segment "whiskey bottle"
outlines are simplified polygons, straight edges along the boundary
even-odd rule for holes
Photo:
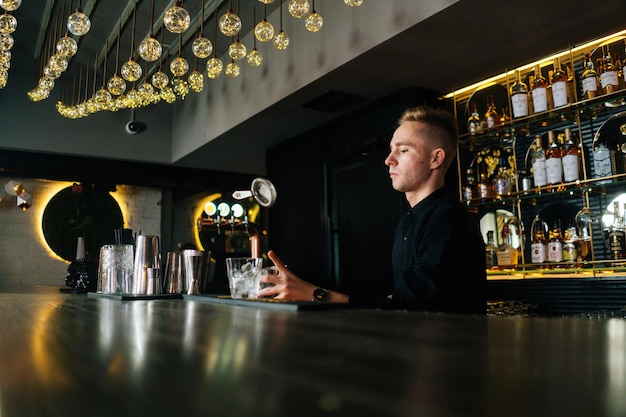
[[[547,89],[547,84],[546,79],[542,76],[539,64],[535,65],[535,75],[531,89],[531,93],[532,97],[534,112],[537,113],[543,112],[548,110]]]
[[[615,151],[609,148],[605,138],[598,132],[595,137],[592,151],[594,172],[594,178],[601,178],[617,174],[616,173],[615,156]],[[596,182],[600,184],[608,183],[612,181],[610,178],[606,180]]]
[[[549,143],[546,152],[546,160],[545,164],[546,168],[547,180],[548,184],[560,184],[563,179],[563,171],[561,149],[553,131],[548,131],[548,139]]]
[[[563,262],[563,239],[561,234],[560,219],[555,219],[553,227],[549,233],[550,238],[548,244],[548,258],[549,262]]]
[[[572,182],[580,179],[580,150],[575,140],[574,139],[570,128],[565,128],[565,138],[563,146],[562,155],[563,178],[565,182]]]
[[[505,223],[502,231],[503,243],[499,247],[496,253],[497,265],[500,267],[514,267],[518,265],[519,261],[519,253],[516,248],[512,246],[512,242],[510,230],[509,225]]]
[[[565,230],[563,236],[563,261],[568,263],[571,266],[575,266],[579,261],[579,257],[578,240],[577,231],[576,227],[571,223]]]
[[[494,193],[493,185],[488,176],[486,170],[487,172],[486,166],[483,166],[483,170],[482,170],[480,175],[480,179],[478,183],[478,196],[482,202],[486,202],[493,201]]]
[[[510,122],[510,113],[508,105],[505,102],[502,107],[502,111],[500,113],[500,117],[499,121],[500,125]]]
[[[491,230],[487,232],[487,242],[485,246],[486,256],[486,264],[487,268],[491,268],[497,265],[496,256],[496,252],[497,248],[494,239],[494,231]]]
[[[477,105],[475,101],[471,101],[470,104],[470,108],[469,115],[467,123],[467,129],[469,134],[474,135],[482,131],[482,122],[479,114],[477,110]]]
[[[533,238],[531,246],[531,262],[534,264],[540,264],[546,262],[548,258],[548,251],[546,235],[548,231],[547,224],[540,219],[538,214],[536,215],[531,226],[531,231]]]
[[[477,186],[474,173],[472,168],[467,168],[466,173],[465,184],[463,190],[463,199],[467,201],[465,202],[470,205],[471,201],[477,197]]]
[[[604,94],[609,94],[614,92],[619,89],[619,82],[616,69],[614,65],[612,57],[610,51],[609,45],[602,46],[603,64],[603,69],[600,75],[601,84]]]
[[[547,178],[546,165],[546,157],[545,152],[542,146],[541,138],[540,134],[535,137],[535,147],[534,151],[532,155],[532,166],[534,183],[535,187],[540,187],[544,186],[548,184]]]
[[[614,201],[613,206],[613,223],[609,226],[608,235],[609,246],[610,254],[613,259],[621,259],[626,257],[626,226],[623,217],[619,213],[619,201]]]
[[[589,53],[584,53],[584,70],[581,76],[581,81],[583,92],[583,98],[588,99],[596,97],[598,94],[598,80],[596,71],[592,60]]]
[[[623,66],[620,54],[619,53],[615,53],[615,66],[618,78],[618,88],[621,90],[625,88],[626,86],[624,78],[623,70]]]
[[[552,95],[553,100],[554,108],[565,106],[568,104],[567,83],[568,79],[567,74],[561,67],[560,61],[558,57],[554,59],[554,69],[551,77]]]
[[[485,124],[488,129],[491,129],[499,125],[500,118],[497,112],[496,107],[494,103],[493,95],[487,95],[487,109],[484,116]]]
[[[518,69],[515,74],[516,79],[514,83],[510,88],[511,102],[513,114],[513,118],[518,118],[528,116],[528,88],[526,84],[521,80],[521,75]]]

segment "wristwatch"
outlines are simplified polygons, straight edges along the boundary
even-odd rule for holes
[[[313,301],[318,302],[327,302],[329,299],[330,294],[328,290],[324,288],[320,287],[317,287],[313,292]]]

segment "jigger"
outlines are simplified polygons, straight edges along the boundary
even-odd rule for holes
[[[136,239],[135,257],[134,262],[133,289],[133,294],[158,294],[162,293],[161,282],[161,261],[159,237],[152,235],[138,235]]]
[[[183,256],[182,252],[167,252],[164,282],[164,287],[163,289],[164,293],[176,294],[185,293],[185,280],[183,260]]]
[[[183,251],[184,270],[185,280],[185,292],[188,294],[200,294],[208,279],[211,253],[210,251],[204,251],[189,249]]]

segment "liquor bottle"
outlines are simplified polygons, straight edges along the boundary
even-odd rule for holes
[[[545,153],[546,157],[546,161],[545,163],[548,184],[560,184],[563,179],[563,169],[561,157],[561,149],[553,131],[548,131],[548,140],[549,142],[548,147]]]
[[[609,226],[608,235],[609,247],[611,258],[616,259],[621,259],[626,257],[626,226],[623,218],[619,213],[619,202],[614,200],[613,207],[613,223]]]
[[[564,231],[563,238],[563,261],[568,262],[570,266],[575,266],[579,261],[579,254],[577,230],[575,226],[571,223]]]
[[[497,197],[505,196],[506,195],[510,195],[512,187],[511,185],[511,181],[509,177],[505,171],[505,167],[501,164],[498,169],[498,173],[496,175],[493,180],[493,184],[494,194]]]
[[[601,84],[604,94],[609,94],[614,92],[619,89],[619,82],[616,69],[614,65],[612,57],[610,51],[609,45],[602,46],[603,64],[603,69],[601,75],[600,73]]]
[[[510,230],[509,225],[505,223],[502,230],[503,242],[498,248],[496,252],[497,265],[500,267],[514,267],[518,265],[519,261],[519,253],[517,249],[512,246],[512,242]]]
[[[488,129],[496,127],[499,123],[500,118],[497,112],[495,104],[494,105],[493,95],[487,95],[487,109],[484,116],[485,124]]]
[[[493,201],[494,191],[492,182],[488,177],[486,165],[484,165],[481,171],[480,178],[478,184],[478,196],[481,200],[483,202]]]
[[[469,117],[467,123],[467,127],[468,133],[474,135],[482,131],[482,122],[479,114],[477,110],[477,105],[475,101],[471,101],[470,104],[470,112]]]
[[[540,66],[537,64],[535,67],[535,75],[531,89],[534,112],[537,113],[543,112],[548,110],[547,91],[547,84],[546,80],[541,73]]]
[[[486,264],[487,268],[491,268],[497,265],[496,256],[496,252],[497,248],[494,239],[494,231],[491,230],[487,232],[487,244],[485,245],[486,257]]]
[[[615,53],[615,65],[614,63],[617,72],[618,80],[618,88],[621,90],[625,88],[626,86],[624,78],[623,70],[623,66],[620,54],[619,53]]]
[[[521,75],[519,70],[516,70],[516,79],[514,83],[510,88],[511,102],[513,114],[513,118],[516,118],[528,116],[528,88],[526,84],[521,80]]]
[[[604,68],[603,64],[603,60],[602,58],[598,58],[597,60],[596,58],[596,67],[598,91],[598,95],[603,95],[604,93],[603,88],[602,90],[601,75],[603,72]]]
[[[565,140],[563,145],[562,156],[563,177],[565,182],[570,182],[580,180],[580,150],[575,140],[574,139],[570,128],[565,128]]]
[[[466,170],[466,174],[465,183],[463,190],[463,199],[467,201],[465,202],[470,205],[471,201],[477,197],[477,186],[474,173],[471,167]]]
[[[546,235],[548,231],[547,224],[540,219],[539,215],[536,215],[531,226],[531,231],[533,238],[531,246],[531,262],[534,264],[538,264],[546,262],[548,258],[548,251]]]
[[[535,149],[532,155],[532,163],[533,175],[535,187],[540,187],[544,186],[548,184],[547,178],[546,165],[546,157],[545,152],[542,146],[541,140],[541,136],[537,135],[535,138]]]
[[[573,103],[577,102],[577,96],[575,76],[574,72],[570,64],[565,66],[567,75],[567,95],[569,103]]]
[[[509,122],[510,120],[510,113],[508,105],[505,102],[502,107],[502,112],[501,110],[499,122],[501,125]]]
[[[562,68],[558,57],[554,59],[554,69],[551,77],[552,95],[553,100],[554,108],[565,106],[568,104],[567,85],[568,78],[566,72]]]
[[[594,140],[592,154],[593,158],[594,178],[601,178],[617,174],[616,173],[615,156],[615,151],[609,148],[605,136],[598,134]],[[608,180],[598,181],[598,184],[610,183],[613,180],[609,179]]]
[[[550,238],[548,244],[548,258],[549,262],[563,262],[563,239],[561,233],[560,219],[555,219],[553,226],[549,233]]]
[[[598,80],[596,71],[593,62],[589,53],[584,53],[584,70],[581,76],[581,80],[583,92],[583,98],[588,99],[596,97],[598,94]]]

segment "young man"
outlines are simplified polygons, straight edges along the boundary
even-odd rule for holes
[[[484,243],[476,222],[455,197],[451,196],[444,187],[445,175],[456,154],[458,135],[456,120],[451,114],[443,110],[423,106],[406,110],[402,116],[391,141],[389,155],[385,160],[394,189],[404,193],[409,206],[396,228],[392,252],[394,287],[392,295],[368,296],[354,294],[349,295],[320,288],[301,279],[288,269],[272,250],[267,254],[278,268],[280,274],[273,276],[262,276],[261,283],[275,284],[260,291],[259,296],[269,296],[281,299],[336,302],[348,302],[356,306],[400,309],[474,313],[484,313],[486,309],[485,293],[484,289],[486,280]]]

